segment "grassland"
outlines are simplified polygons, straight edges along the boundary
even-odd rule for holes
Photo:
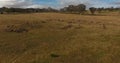
[[[104,15],[99,16],[81,15],[70,14],[50,13],[38,13],[34,14],[21,14],[11,15],[13,14],[5,15],[0,15],[0,63],[120,63],[120,16],[116,15],[112,16],[107,15],[103,16]],[[28,32],[20,32],[20,33],[13,31],[6,31],[7,27],[13,25],[17,27],[15,28],[24,28],[28,30]]]

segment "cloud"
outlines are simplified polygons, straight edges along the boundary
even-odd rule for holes
[[[59,0],[60,4],[59,2],[61,8],[62,7],[70,5],[73,5],[84,4],[89,7],[90,5],[91,7],[94,3],[93,4],[93,0]]]
[[[0,0],[0,6],[3,7],[3,6],[8,7],[16,7],[21,8],[27,6],[32,5],[32,4],[31,0]]]
[[[23,8],[48,8],[48,6],[44,5],[32,4],[34,5],[30,5],[26,7],[26,6]]]
[[[37,5],[34,1],[36,0],[0,0],[0,7],[7,7],[11,8],[9,7],[18,8],[48,8],[49,6],[48,5],[38,4]],[[40,2],[40,1],[39,0],[39,2]],[[48,3],[49,3],[49,2],[48,1]]]
[[[115,5],[119,5],[120,7],[120,1],[116,1],[109,4]]]
[[[39,0],[0,0],[0,7],[4,7],[3,6],[7,7],[11,7],[24,8],[31,8],[29,7],[36,8],[42,8],[50,6],[55,8],[59,8],[73,4],[75,5],[80,4],[84,4],[88,6],[86,7],[93,7],[91,6],[98,7],[106,7],[115,6],[119,6],[120,4],[120,0],[52,0],[43,4],[38,3],[39,2],[48,1],[46,0],[41,0],[37,1]],[[53,1],[57,1],[55,2],[53,3]],[[35,1],[36,1],[38,2],[36,3]],[[50,3],[51,3],[53,4],[49,4]]]
[[[76,5],[82,3],[80,4],[84,4],[88,6],[89,7],[109,7],[113,6],[116,7],[116,6],[120,5],[120,0],[59,0],[61,6],[66,6],[71,4],[75,4]],[[114,2],[114,4],[110,4],[113,3]]]

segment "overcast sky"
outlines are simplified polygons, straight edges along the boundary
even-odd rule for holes
[[[49,7],[59,8],[72,4],[77,5],[78,4],[82,4],[80,3],[85,4],[89,7],[93,7],[91,6],[98,7],[109,7],[113,6],[116,7],[120,7],[120,0],[0,0],[0,7],[4,7],[2,6],[8,7],[12,7],[27,8],[31,8],[29,7],[36,8],[42,8],[47,7],[51,6]]]

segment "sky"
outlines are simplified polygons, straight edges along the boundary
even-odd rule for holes
[[[23,8],[48,8],[46,7],[60,8],[73,4],[74,5],[80,4],[84,4],[88,7],[113,7],[111,6],[116,7],[120,7],[120,0],[0,0],[0,7],[8,7]]]

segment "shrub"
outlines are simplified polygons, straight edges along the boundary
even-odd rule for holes
[[[54,58],[59,57],[61,55],[54,54],[49,55]]]

